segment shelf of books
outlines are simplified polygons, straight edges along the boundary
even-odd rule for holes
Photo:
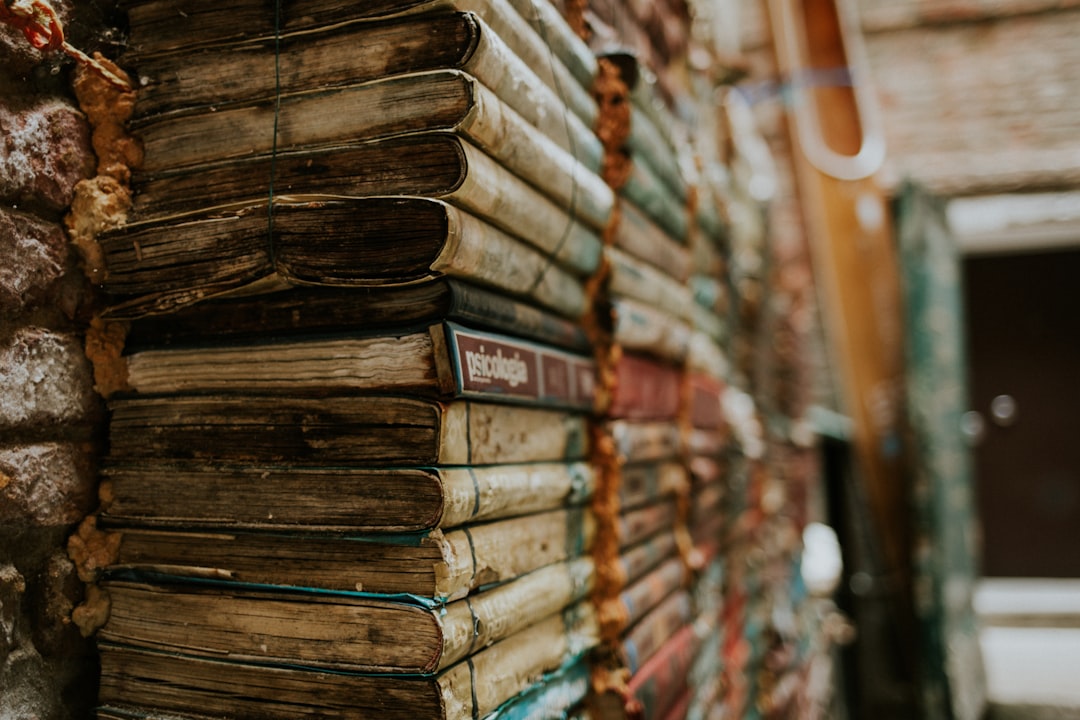
[[[144,144],[145,160],[132,176],[133,205],[126,224],[99,237],[107,267],[108,319],[125,327],[125,387],[113,394],[98,525],[111,554],[97,585],[110,604],[100,631],[100,718],[735,718],[757,706],[769,658],[759,620],[774,607],[760,588],[792,573],[759,560],[763,441],[745,369],[731,359],[756,331],[745,290],[763,277],[763,209],[745,191],[717,73],[685,2],[502,0],[276,0],[123,0],[130,19],[130,44],[121,62],[140,82],[130,130]],[[799,663],[769,676],[797,692]]]

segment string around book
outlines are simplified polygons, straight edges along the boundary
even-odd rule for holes
[[[557,61],[548,37],[547,26],[536,0],[529,0],[537,23],[537,28],[549,55],[549,65],[555,90],[563,106],[562,116],[572,155],[577,162],[581,160],[576,138],[572,130],[569,118],[568,99],[558,74],[555,70]],[[571,232],[571,226],[569,222],[564,228],[562,235],[552,250],[546,254],[544,265],[536,275],[532,285],[529,289],[529,293],[535,292],[546,276],[547,271],[554,263],[556,258],[562,250]],[[568,215],[572,221],[575,218],[579,183],[578,178],[578,168],[576,162],[571,169],[571,188]],[[547,0],[538,0],[543,3]]]

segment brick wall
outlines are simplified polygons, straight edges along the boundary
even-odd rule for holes
[[[943,196],[1064,189],[1080,186],[1080,134],[1074,131],[1080,116],[1080,75],[1073,70],[1080,58],[1080,0],[854,0],[860,15],[871,73],[877,89],[885,127],[888,158],[882,181],[893,187],[904,177],[912,177]],[[777,81],[773,68],[759,58],[767,54],[768,30],[762,2],[747,3],[742,22],[742,45],[758,62],[752,77],[759,81]]]
[[[1080,75],[1074,70],[1080,60],[1080,8],[1034,12],[1019,12],[1027,4],[1057,5],[1049,2],[992,2],[984,0],[970,17],[952,16],[948,22],[925,15],[915,17],[919,25],[882,22],[884,10],[869,7],[866,16],[872,23],[866,37],[870,62],[882,105],[889,151],[890,181],[907,175],[918,179],[940,194],[955,195],[1053,189],[1080,185],[1080,133],[1075,132],[1080,115]],[[997,15],[990,12],[991,5],[1004,6]],[[868,6],[881,5],[877,0],[864,0]]]
[[[83,333],[94,299],[63,228],[63,218],[78,181],[93,174],[95,163],[88,126],[69,91],[70,64],[56,53],[46,56],[30,48],[20,33],[0,26],[0,720],[59,720],[88,717],[94,700],[96,671],[93,651],[68,618],[84,590],[64,549],[69,532],[95,504],[94,458],[102,411],[83,349]],[[74,44],[102,38],[103,20],[73,10],[74,4],[55,4]]]

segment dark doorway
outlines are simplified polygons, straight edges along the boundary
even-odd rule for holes
[[[1080,577],[1080,249],[1019,255],[972,257],[965,261],[966,302],[972,409],[982,415],[984,432],[975,452],[976,487],[984,537],[983,575],[1003,577]]]

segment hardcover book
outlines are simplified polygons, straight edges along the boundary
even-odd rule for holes
[[[354,391],[398,392],[436,397],[499,401],[548,407],[589,410],[593,402],[594,369],[592,359],[510,336],[473,330],[449,322],[431,326],[426,332],[355,338],[350,336],[300,340],[140,351],[126,358],[128,385],[135,392],[144,395],[194,392],[311,393]],[[632,396],[624,402],[634,408]]]
[[[304,201],[276,198],[272,206],[263,201],[226,211],[198,213],[170,223],[133,223],[99,237],[108,273],[104,287],[114,298],[113,316],[124,317],[170,312],[215,296],[266,293],[298,286],[349,288],[423,283],[445,275],[469,280],[541,305],[569,318],[581,317],[588,304],[580,278],[598,265],[601,249],[591,238],[581,246],[550,246],[553,255],[530,245],[470,213],[442,201],[425,198],[371,197],[363,198],[312,198]]]
[[[196,462],[160,462],[151,460],[130,465],[107,465],[100,490],[103,523],[130,527],[289,531],[308,533],[405,533],[426,531],[580,505],[592,495],[594,472],[586,462],[462,467],[395,468],[287,467],[260,465],[225,465]]]
[[[241,662],[309,667],[327,670],[431,675],[576,603],[590,590],[593,576],[592,560],[580,558],[538,569],[519,578],[443,606],[404,596],[383,597],[360,593],[297,591],[188,582],[162,577],[151,584],[113,580],[105,584],[110,604],[109,621],[97,636],[104,642]],[[581,608],[566,610],[565,625],[572,627]]]
[[[353,719],[377,717],[389,720],[445,720],[485,716],[550,673],[573,661],[596,643],[595,619],[586,604],[568,629],[563,614],[556,614],[479,652],[433,676],[321,671],[288,666],[250,664],[101,643],[102,678],[99,696],[106,712],[116,717],[148,707],[166,717],[173,713],[273,720],[294,720],[299,717]]]
[[[204,303],[168,314],[131,318],[125,348],[129,351],[170,347],[195,347],[211,343],[223,344],[262,339],[350,333],[358,337],[384,333],[391,328],[403,333],[423,329],[443,319],[478,328],[526,338],[583,354],[589,354],[590,342],[579,324],[503,294],[452,278],[443,278],[411,285],[336,289],[319,287],[298,288],[254,297],[242,297]],[[115,306],[106,311],[111,318],[124,318],[123,308]]]
[[[166,529],[119,528],[120,542],[110,573],[128,571],[261,585],[391,594],[406,594],[443,601],[460,598],[481,587],[514,579],[547,565],[581,556],[591,546],[594,520],[586,509],[569,508],[449,529],[402,535],[346,535],[228,531],[218,530],[189,531]]]
[[[335,395],[320,397],[269,395],[216,394],[204,395],[122,398],[111,402],[110,461],[117,464],[183,460],[228,464],[257,464],[297,467],[479,465],[584,459],[588,450],[585,419],[579,414],[556,410],[470,401],[440,402],[416,397]]]

